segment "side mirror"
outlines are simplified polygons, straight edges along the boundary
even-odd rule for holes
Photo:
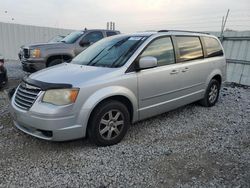
[[[144,69],[152,68],[157,66],[157,58],[150,56],[147,56],[140,58],[139,62],[138,67],[139,70]]]
[[[88,41],[83,40],[81,41],[80,41],[79,45],[83,47],[89,46],[90,44],[90,42]]]

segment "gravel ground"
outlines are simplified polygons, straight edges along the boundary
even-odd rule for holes
[[[0,148],[1,152],[0,159],[0,187],[126,187],[238,187],[250,187],[250,88],[224,86],[217,104],[211,108],[205,108],[196,104],[192,104],[147,120],[132,125],[123,141],[115,146],[97,148],[89,143],[87,139],[65,142],[47,142],[27,135],[14,128],[7,107],[6,93],[0,91]]]
[[[5,66],[7,69],[8,77],[13,80],[14,78],[14,80],[19,79],[25,76],[26,74],[27,76],[27,73],[23,71],[22,70],[22,65],[20,61],[11,60],[7,60],[9,61],[6,61]]]

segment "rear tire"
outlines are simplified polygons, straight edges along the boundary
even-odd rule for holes
[[[50,61],[47,66],[48,67],[54,66],[59,64],[63,63],[63,60],[61,59],[55,59],[51,61]]]
[[[107,146],[116,144],[120,142],[124,137],[129,127],[130,123],[130,116],[129,112],[127,108],[124,104],[114,100],[109,100],[100,104],[93,112],[90,118],[88,128],[88,135],[91,142],[98,146]]]
[[[208,85],[204,98],[201,101],[200,99],[200,104],[205,107],[210,107],[215,105],[218,99],[220,90],[220,84],[216,79],[212,79]]]

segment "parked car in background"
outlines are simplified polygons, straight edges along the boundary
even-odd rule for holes
[[[106,37],[119,34],[119,31],[105,30],[84,30],[82,31],[77,31],[73,32],[68,35],[62,40],[60,42],[52,43],[37,44],[22,46],[19,53],[19,57],[21,61],[24,70],[30,72],[34,72],[41,69],[59,64],[63,62],[69,62],[77,55],[94,43]]]
[[[64,38],[65,38],[65,36],[59,35],[57,36],[56,36],[49,40],[48,43],[52,43],[59,42]]]
[[[5,67],[4,66],[4,58],[0,53],[0,88],[6,84],[8,80],[7,75],[7,71]]]
[[[130,124],[143,119],[151,117],[199,100],[203,106],[208,107],[215,105],[219,95],[221,84],[226,80],[226,62],[224,53],[221,43],[216,37],[206,34],[177,31],[159,31],[161,32],[120,35],[101,40],[81,53],[69,63],[65,63],[30,75],[20,84],[11,101],[11,111],[16,127],[26,133],[42,139],[58,141],[75,139],[88,136],[93,143],[103,146],[115,144],[122,140],[126,133]]]

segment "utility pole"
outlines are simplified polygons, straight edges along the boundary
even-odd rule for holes
[[[220,36],[220,38],[223,32],[224,19],[224,15],[222,18],[221,31]]]
[[[223,35],[226,24],[230,10],[229,8],[227,11],[227,13],[225,18],[225,20],[223,15],[222,21],[221,32],[220,37],[221,43],[223,40]]]

